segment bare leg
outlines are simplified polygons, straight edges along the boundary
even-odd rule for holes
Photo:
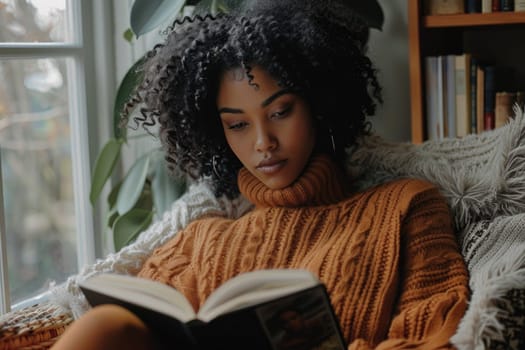
[[[66,349],[85,350],[95,349],[99,350],[110,349],[148,350],[156,348],[155,341],[151,333],[141,320],[133,314],[125,309],[115,305],[102,305],[91,310],[82,317],[74,322],[60,338],[56,344],[51,348],[54,350],[62,350]]]

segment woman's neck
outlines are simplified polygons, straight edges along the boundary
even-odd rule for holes
[[[341,170],[333,160],[327,155],[314,155],[299,178],[288,187],[281,189],[271,189],[266,186],[246,169],[242,168],[239,173],[238,180],[238,184],[240,191],[247,199],[258,207],[294,207],[323,205],[335,203],[345,198],[347,193],[345,189],[345,178]]]

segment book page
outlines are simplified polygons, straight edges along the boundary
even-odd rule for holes
[[[133,276],[113,274],[100,274],[79,283],[82,290],[87,289],[97,294],[97,300],[92,300],[86,295],[91,305],[95,306],[102,303],[113,303],[108,299],[120,300],[145,307],[174,317],[184,322],[188,321],[195,318],[195,313],[191,305],[186,299],[182,293],[167,285],[154,281]]]
[[[212,293],[198,312],[198,318],[204,321],[208,321],[223,313],[229,312],[252,305],[254,305],[308,288],[320,284],[319,280],[310,272],[306,270],[294,269],[276,269],[272,270],[260,270],[241,274],[233,278],[225,283]]]

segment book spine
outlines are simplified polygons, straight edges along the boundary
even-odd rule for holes
[[[482,13],[491,13],[492,11],[492,0],[482,0]]]
[[[514,7],[513,0],[500,0],[501,10],[502,11],[508,12],[510,11],[514,11]]]
[[[481,0],[465,0],[467,1],[466,6],[466,12],[469,13],[477,13],[481,12]]]
[[[437,59],[437,117],[438,139],[444,139],[446,132],[446,127],[445,123],[446,119],[445,113],[444,98],[444,89],[445,91],[444,82],[444,74],[445,76],[444,67],[444,56],[438,56]]]
[[[446,55],[446,94],[445,94],[447,117],[447,130],[448,128],[447,137],[457,137],[456,124],[456,92],[455,61],[455,55]]]
[[[465,7],[465,0],[428,0],[426,3],[426,13],[430,15],[454,14],[464,13]]]
[[[468,78],[469,74],[467,68],[469,65],[469,54],[455,55],[455,84],[456,106],[456,136],[461,137],[466,136],[469,132],[469,105],[467,102],[470,91],[468,83]]]
[[[476,118],[477,133],[480,133],[486,129],[484,118],[484,110],[485,76],[484,78],[485,72],[484,67],[478,65],[476,69],[476,80],[477,84],[476,89],[476,110],[477,120]]]
[[[437,56],[430,56],[425,58],[426,104],[426,120],[427,138],[430,140],[437,140],[439,137],[438,108],[438,99],[437,95],[438,81],[438,67],[437,69],[438,61]]]
[[[525,11],[525,0],[515,0],[515,2],[514,11],[518,12],[523,11]]]
[[[484,122],[485,130],[491,130],[495,128],[495,87],[494,83],[495,79],[495,67],[491,65],[485,67],[485,73],[484,78],[485,82],[484,87],[485,92],[484,95]]]
[[[473,58],[471,58],[470,67],[470,93],[469,100],[471,108],[470,115],[470,132],[474,134],[477,133],[477,61]]]
[[[509,117],[513,116],[512,106],[515,99],[515,94],[507,92],[496,92],[495,116],[495,126],[496,128],[500,127],[504,125],[508,122]]]

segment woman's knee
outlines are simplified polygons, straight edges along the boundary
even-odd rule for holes
[[[141,320],[134,314],[121,306],[107,304],[109,305],[102,305],[94,308],[82,317],[86,319],[85,323],[91,323],[98,328],[110,332],[126,332],[130,330],[138,331],[139,330],[147,331],[147,328]]]
[[[76,344],[76,348],[87,349],[114,349],[118,348],[135,349],[153,349],[155,341],[153,336],[144,323],[136,316],[124,308],[114,305],[103,305],[94,308],[72,324],[70,328],[63,335],[56,345],[56,349],[62,349],[71,348],[70,344]]]

